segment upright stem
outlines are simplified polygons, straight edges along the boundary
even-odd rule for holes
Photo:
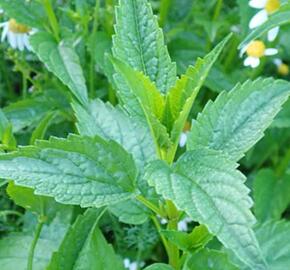
[[[137,197],[136,195],[136,199],[148,208],[153,211],[153,212],[161,217],[164,217],[164,214],[159,208],[149,201],[144,197],[142,195],[138,195]]]
[[[33,270],[33,261],[35,248],[39,238],[43,225],[44,224],[42,220],[39,220],[37,225],[33,240],[31,244],[28,256],[27,270]]]
[[[60,30],[58,22],[55,14],[50,0],[43,0],[43,4],[47,15],[49,20],[50,25],[52,29],[54,35],[57,41],[60,41]]]
[[[169,220],[167,228],[169,230],[177,230],[178,220],[179,216],[179,212],[175,206],[172,201],[167,200],[166,203],[166,208]],[[180,256],[178,247],[174,244],[172,243],[168,243],[169,247],[169,264],[175,269],[179,269],[179,256]]]
[[[278,177],[282,177],[288,167],[290,160],[290,148],[289,148],[286,153],[284,157],[283,156],[282,160],[276,169],[276,174]]]
[[[95,60],[93,52],[90,56],[89,78],[89,93],[91,98],[94,98],[95,96]],[[92,31],[91,38],[93,38],[94,39],[93,42],[98,42],[95,40],[96,36],[96,33],[98,28],[99,20],[99,11],[100,1],[98,0],[96,0],[94,12],[94,18]]]
[[[216,4],[213,17],[213,21],[214,21],[219,17],[223,2],[223,0],[218,0],[217,4]]]
[[[166,239],[161,233],[161,227],[158,220],[155,216],[151,216],[151,218],[160,236],[162,242],[165,248],[167,254],[170,259],[170,250],[169,245]]]
[[[165,24],[168,14],[169,9],[171,4],[171,0],[161,0],[160,7],[160,14],[159,23],[160,27],[163,27]]]

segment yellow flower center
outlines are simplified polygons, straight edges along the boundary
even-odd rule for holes
[[[253,57],[259,58],[263,56],[264,56],[265,50],[266,49],[265,44],[261,41],[254,41],[250,43],[246,51],[248,56]]]
[[[285,76],[289,74],[289,66],[286,64],[282,63],[282,64],[278,66],[278,73],[281,75]]]
[[[15,19],[10,19],[8,23],[9,31],[13,32],[14,33],[28,33],[30,30],[27,26],[17,23]]]
[[[278,0],[268,0],[265,6],[265,10],[269,13],[272,13],[278,10],[280,6],[280,1]]]
[[[184,126],[183,131],[185,132],[189,131],[191,127],[191,123],[188,121],[187,120]]]

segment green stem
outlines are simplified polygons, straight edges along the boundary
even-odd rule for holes
[[[89,79],[89,89],[90,97],[93,98],[95,97],[95,59],[93,55],[90,56]],[[93,38],[94,39],[93,42],[98,42],[95,40],[96,38],[96,33],[98,28],[99,20],[99,10],[100,2],[101,1],[97,0],[96,1],[94,12],[94,18],[92,31],[91,38]]]
[[[167,228],[169,230],[177,230],[178,221],[179,217],[179,212],[175,206],[172,201],[167,200],[166,203],[166,208],[169,220]],[[174,244],[173,243],[169,243],[170,256],[169,257],[169,264],[175,269],[179,269],[179,256],[180,256],[178,247]]]
[[[216,4],[213,17],[213,21],[216,21],[220,14],[221,9],[223,4],[223,0],[218,0],[217,4]]]
[[[286,153],[282,160],[276,169],[276,174],[278,177],[282,177],[287,169],[289,165],[290,159],[290,148],[289,148]]]
[[[58,22],[55,14],[50,0],[43,0],[43,4],[47,15],[49,20],[50,25],[52,29],[54,35],[57,41],[60,41],[60,30]]]
[[[170,249],[167,241],[165,237],[162,235],[161,231],[161,227],[158,220],[155,216],[151,216],[151,218],[160,236],[160,237],[165,249],[169,259],[170,257]]]
[[[4,211],[0,211],[0,217],[2,216],[15,215],[21,217],[22,215],[23,214],[17,211],[11,210],[2,210]]]
[[[26,72],[22,72],[22,95],[23,99],[25,99],[27,95],[27,81]]]
[[[171,4],[171,0],[161,0],[160,7],[160,14],[159,23],[160,27],[164,27],[168,14],[169,9]]]
[[[138,195],[137,194],[136,199],[148,208],[161,217],[166,218],[165,214],[156,206],[144,197],[142,195]]]
[[[115,92],[111,84],[109,85],[108,94],[108,99],[111,104],[114,105],[117,103],[116,96]]]
[[[94,12],[94,20],[92,33],[95,34],[97,30],[99,22],[99,12],[100,2],[101,1],[97,0],[96,1]]]
[[[34,237],[32,242],[30,248],[28,256],[27,270],[32,270],[33,268],[33,261],[35,248],[39,238],[44,222],[40,220],[39,221],[37,225]]]

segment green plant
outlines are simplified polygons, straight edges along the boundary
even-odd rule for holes
[[[39,29],[30,38],[31,49],[46,68],[40,73],[32,66],[26,67],[17,56],[9,56],[17,63],[24,80],[29,82],[40,91],[27,99],[27,86],[24,82],[23,99],[5,107],[0,113],[0,137],[3,149],[0,158],[0,177],[7,180],[7,193],[15,204],[27,210],[21,217],[22,226],[19,232],[6,235],[0,242],[0,264],[10,270],[21,264],[22,269],[124,269],[123,261],[117,253],[135,258],[138,266],[149,270],[182,269],[186,270],[205,269],[286,269],[290,262],[288,234],[290,230],[288,221],[278,221],[287,208],[290,201],[287,169],[290,157],[289,150],[275,168],[260,170],[261,164],[251,160],[249,165],[255,167],[253,188],[255,204],[238,163],[245,155],[260,140],[290,95],[290,84],[285,80],[261,77],[238,83],[229,91],[220,91],[214,101],[208,100],[203,104],[197,98],[203,85],[217,89],[218,79],[214,79],[212,67],[223,53],[230,57],[231,47],[236,37],[228,35],[202,58],[199,58],[178,77],[176,65],[171,59],[161,30],[150,3],[145,0],[120,0],[116,8],[116,20],[111,44],[107,34],[111,31],[110,16],[111,0],[104,6],[97,0],[92,13],[89,1],[75,1],[75,14],[67,7],[61,11],[65,14],[55,14],[51,0],[20,4],[15,1],[0,0],[2,7],[20,22]],[[170,1],[161,1],[160,22],[163,26],[169,16]],[[192,122],[188,133],[186,150],[178,147],[187,120]],[[255,30],[244,40],[245,44],[270,27],[263,26],[265,30]],[[186,218],[190,232],[178,231],[178,224]],[[222,1],[217,1],[213,21],[218,21]],[[17,138],[24,128],[32,130],[28,142],[24,135]],[[103,101],[102,87],[96,89],[96,84],[103,84],[108,89],[105,95],[108,102]],[[206,43],[212,48],[214,37],[213,28]],[[82,30],[73,34],[75,20]],[[242,165],[246,167],[252,156],[248,154]],[[107,32],[97,32],[99,23]],[[16,146],[22,139],[28,146]],[[21,118],[23,111],[32,115]],[[197,115],[192,112],[192,107],[200,111]],[[15,9],[27,11],[17,15]],[[39,78],[30,78],[32,73],[38,74]],[[97,62],[100,74],[95,75]],[[273,196],[270,206],[266,201]],[[30,10],[40,10],[33,15]],[[114,242],[115,251],[109,242]],[[40,17],[46,13],[46,20]]]

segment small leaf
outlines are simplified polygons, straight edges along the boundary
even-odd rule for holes
[[[162,119],[165,119],[166,125],[171,131],[170,137],[176,148],[172,151],[175,153],[178,144],[179,138],[189,114],[195,99],[207,76],[212,66],[217,59],[225,45],[228,41],[231,35],[229,35],[213,49],[210,53],[206,55],[203,59],[199,58],[196,63],[194,67],[190,66],[187,70],[185,74],[177,81],[175,86],[170,90],[166,99],[165,107],[168,110],[164,110],[165,114]],[[169,122],[168,124],[168,119],[172,118]],[[171,116],[168,116],[168,111]]]
[[[167,90],[174,85],[176,78],[176,65],[171,62],[166,46],[165,47],[162,31],[158,26],[157,19],[153,14],[150,4],[145,0],[141,0],[137,1],[133,0],[119,0],[119,5],[116,9],[116,21],[115,30],[116,34],[113,38],[113,55],[117,58],[128,63],[134,69],[140,71],[144,74],[149,77],[151,81],[155,83],[157,87],[162,93],[166,93]]]
[[[236,170],[237,164],[229,160],[222,153],[209,149],[197,149],[185,153],[171,169],[164,161],[154,161],[147,169],[146,177],[150,185],[154,186],[158,194],[162,195],[164,199],[170,200],[174,202],[178,209],[185,211],[190,218],[206,226],[208,230],[220,240],[226,248],[231,249],[235,254],[238,257],[254,269],[265,269],[265,265],[256,239],[252,229],[255,219],[250,210],[252,205],[252,201],[248,194],[249,190],[244,184],[245,178],[240,172]]]
[[[16,204],[34,213],[35,213],[43,219],[46,218],[46,222],[50,222],[54,219],[58,212],[65,211],[64,205],[58,204],[53,198],[39,195],[35,195],[32,189],[15,185],[13,182],[10,182],[6,190],[9,196],[14,202]]]
[[[179,231],[172,231],[166,230],[161,232],[166,238],[174,244],[180,249],[187,252],[194,252],[201,248],[202,248],[213,238],[211,234],[210,234],[205,226],[201,225],[196,227],[195,227],[191,233],[187,233]]]
[[[14,180],[16,184],[28,187],[35,189],[36,194],[54,197],[56,201],[66,204],[75,204],[84,207],[99,207],[119,202],[130,198],[134,196],[135,186],[137,175],[136,167],[132,158],[120,145],[113,141],[105,141],[99,137],[91,138],[81,137],[72,135],[67,139],[62,139],[52,138],[48,141],[38,141],[36,146],[31,146],[23,147],[17,152],[0,155],[0,177]]]
[[[54,253],[47,270],[79,270],[83,269],[90,270],[101,270],[114,269],[119,270],[124,269],[122,262],[115,254],[112,247],[106,241],[98,227],[98,223],[101,213],[101,209],[89,209],[82,215],[78,216],[74,224],[70,227],[63,240],[58,251]]]
[[[59,45],[50,34],[43,32],[39,32],[30,37],[30,43],[34,51],[42,62],[47,66],[48,70],[52,72],[56,76],[69,88],[81,104],[87,105],[88,101],[87,90],[85,80],[78,56],[71,45],[64,41],[62,41]]]
[[[161,147],[168,148],[171,144],[166,128],[160,121],[163,113],[164,105],[164,100],[163,96],[159,93],[155,85],[151,82],[149,78],[145,76],[141,73],[136,71],[122,62],[116,59],[112,59],[113,64],[118,75],[122,77],[130,91],[134,95],[134,99],[129,99],[125,102],[123,106],[129,113],[133,117],[137,117],[141,121],[147,121],[148,127],[150,128],[152,136],[154,139],[157,150]]]
[[[188,136],[188,149],[194,149],[200,146],[222,151],[235,161],[239,160],[255,143],[263,137],[263,132],[271,123],[276,114],[280,111],[283,104],[287,99],[290,93],[290,84],[286,81],[270,79],[258,79],[254,81],[248,81],[243,84],[238,84],[234,89],[229,92],[222,92],[214,102],[208,102],[203,111],[192,124],[192,128]]]
[[[38,125],[31,135],[30,144],[34,144],[37,139],[44,139],[45,135],[46,132],[49,126],[53,120],[57,115],[57,111],[49,111],[43,118]]]
[[[136,201],[137,200],[130,200],[124,201],[114,205],[110,206],[109,207],[110,212],[111,212],[116,216],[118,217],[119,221],[128,224],[138,225],[142,224],[147,221],[150,216],[152,213],[145,207]]]
[[[43,117],[49,112],[53,110],[55,111],[58,110],[64,111],[69,108],[69,104],[67,95],[61,91],[56,90],[52,89],[47,89],[44,92],[35,94],[33,97],[24,99],[10,104],[8,106],[3,108],[3,111],[8,120],[11,122],[14,133],[18,133],[22,131],[22,129],[26,129],[29,131],[37,126]]]
[[[274,172],[270,169],[264,169],[259,171],[254,180],[253,187],[253,192],[255,204],[254,205],[254,211],[257,218],[260,222],[272,219],[280,219],[283,213],[287,208],[290,202],[290,175],[286,174],[280,178],[277,177]]]
[[[239,268],[232,264],[228,258],[227,254],[220,251],[207,249],[203,249],[191,256],[191,257],[187,264],[188,270],[201,270],[199,269],[206,270],[239,270]],[[258,269],[256,268],[251,268],[254,269]]]

